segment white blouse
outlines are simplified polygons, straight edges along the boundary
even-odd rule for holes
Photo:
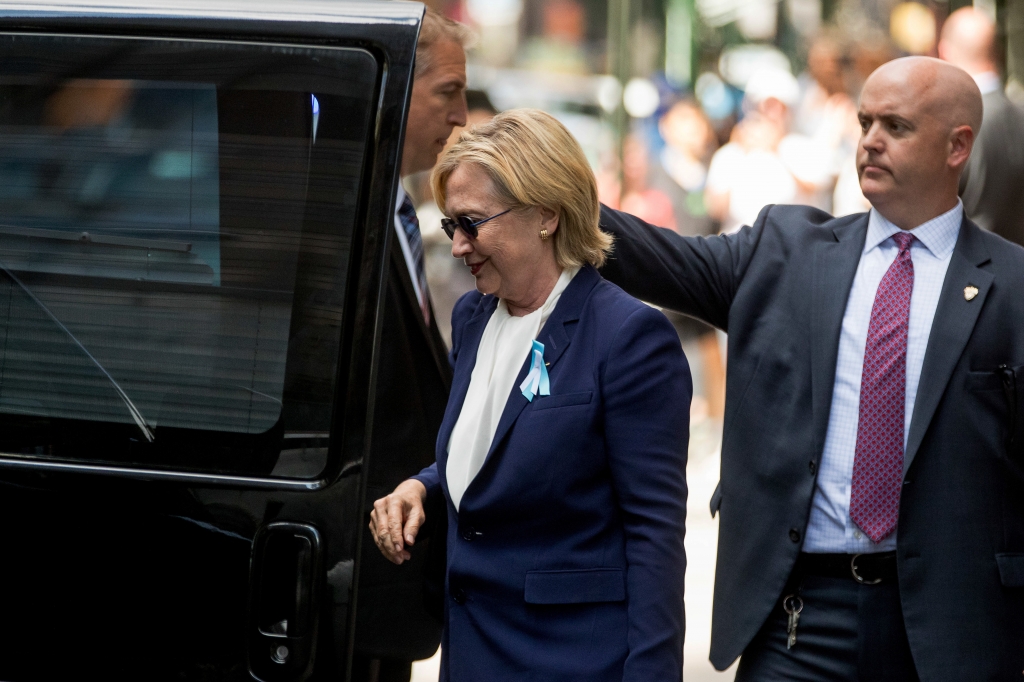
[[[579,270],[574,268],[562,272],[555,286],[542,306],[529,314],[519,317],[510,316],[506,302],[501,299],[489,320],[479,343],[476,360],[463,406],[449,441],[446,476],[453,506],[458,510],[463,495],[483,465],[514,383],[532,347],[532,343],[556,306],[561,294]]]

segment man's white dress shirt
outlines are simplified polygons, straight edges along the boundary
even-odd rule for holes
[[[984,72],[972,76],[979,88],[983,96],[1002,88],[1001,80],[998,74],[994,72]]]
[[[874,209],[870,211],[866,241],[853,282],[842,324],[833,394],[825,444],[819,468],[803,550],[818,553],[866,553],[895,550],[897,530],[875,545],[851,520],[849,513],[859,414],[860,388],[869,323],[876,293],[884,275],[897,256],[899,250],[891,238],[899,229]],[[925,353],[945,275],[958,237],[963,216],[963,205],[958,201],[956,207],[914,229],[911,256],[914,267],[914,286],[911,298],[906,362],[905,445],[910,426]]]

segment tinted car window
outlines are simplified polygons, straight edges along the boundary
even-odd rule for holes
[[[358,218],[367,136],[373,119],[378,67],[367,51],[159,40],[0,35],[0,451],[6,455],[218,473],[314,477],[323,469],[329,442],[350,249]]]

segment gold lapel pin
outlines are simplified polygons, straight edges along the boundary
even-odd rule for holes
[[[966,301],[970,301],[974,299],[979,293],[979,289],[973,285],[969,285],[964,288],[964,297]]]

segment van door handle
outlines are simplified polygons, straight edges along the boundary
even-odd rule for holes
[[[302,682],[312,674],[316,650],[319,615],[319,599],[323,574],[322,541],[316,528],[308,524],[288,522],[274,522],[261,527],[254,540],[250,571],[250,599],[247,642],[249,671],[254,678],[262,682]]]

